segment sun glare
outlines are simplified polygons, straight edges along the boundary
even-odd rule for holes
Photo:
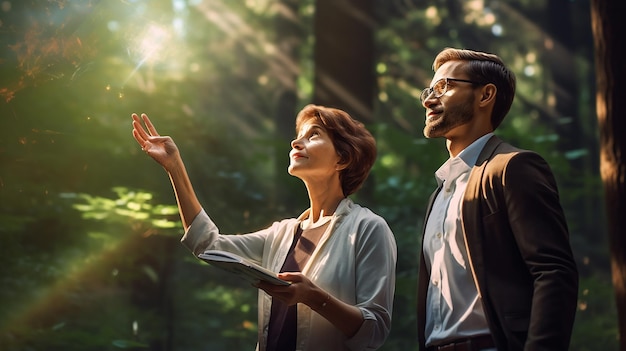
[[[134,60],[135,65],[132,71],[125,80],[123,86],[144,66],[148,66],[151,69],[157,66],[167,65],[170,71],[175,67],[179,67],[181,63],[181,57],[178,57],[174,64],[172,64],[171,55],[176,51],[177,43],[172,27],[167,27],[154,23],[147,25],[143,31],[134,38],[128,39],[128,50],[129,56]],[[147,84],[150,86],[154,84]]]
[[[138,37],[136,41],[134,50],[140,65],[146,63],[154,63],[163,57],[162,52],[169,46],[172,36],[169,30],[156,24],[151,24],[146,29],[143,34]]]

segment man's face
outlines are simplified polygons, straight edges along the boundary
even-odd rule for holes
[[[456,133],[462,133],[464,128],[458,128],[467,125],[472,122],[474,115],[474,106],[475,100],[474,89],[474,85],[469,82],[449,80],[454,79],[468,80],[463,68],[466,62],[458,61],[449,61],[440,67],[435,74],[432,80],[432,84],[439,84],[439,88],[443,86],[445,90],[441,96],[436,97],[437,93],[436,91],[424,97],[423,104],[426,110],[426,115],[425,126],[423,130],[424,136],[428,138],[444,137],[448,139],[453,138]],[[444,78],[449,78],[446,85]]]

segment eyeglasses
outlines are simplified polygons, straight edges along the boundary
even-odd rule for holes
[[[424,102],[430,95],[434,93],[434,97],[438,98],[444,95],[447,91],[449,85],[448,83],[449,81],[469,83],[476,85],[484,85],[484,83],[468,80],[463,79],[447,78],[441,78],[434,83],[432,87],[426,88],[421,92],[420,99],[422,105]]]

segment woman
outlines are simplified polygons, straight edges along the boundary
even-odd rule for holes
[[[195,194],[178,149],[170,137],[159,135],[147,116],[133,114],[133,136],[145,152],[163,166],[168,173],[175,192],[185,233],[181,242],[197,256],[207,250],[220,250],[232,252],[276,272],[280,271],[279,277],[292,283],[288,286],[278,286],[263,282],[259,283],[258,314],[258,350],[374,350],[381,346],[389,333],[395,284],[396,244],[390,228],[380,216],[354,203],[347,197],[359,189],[367,177],[376,157],[376,148],[374,139],[364,126],[340,110],[308,104],[296,117],[296,138],[291,143],[289,174],[300,178],[306,186],[311,206],[298,217],[280,221],[261,231],[243,235],[223,235],[201,206]]]

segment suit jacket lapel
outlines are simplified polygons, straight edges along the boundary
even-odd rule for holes
[[[462,209],[462,223],[467,253],[470,257],[470,261],[472,272],[479,293],[482,297],[482,292],[479,287],[484,285],[484,281],[478,281],[479,277],[485,277],[482,273],[484,265],[483,257],[483,230],[482,219],[484,215],[481,210],[481,206],[484,196],[483,178],[488,162],[495,152],[497,146],[501,144],[502,140],[495,136],[488,140],[471,170],[463,200]]]

